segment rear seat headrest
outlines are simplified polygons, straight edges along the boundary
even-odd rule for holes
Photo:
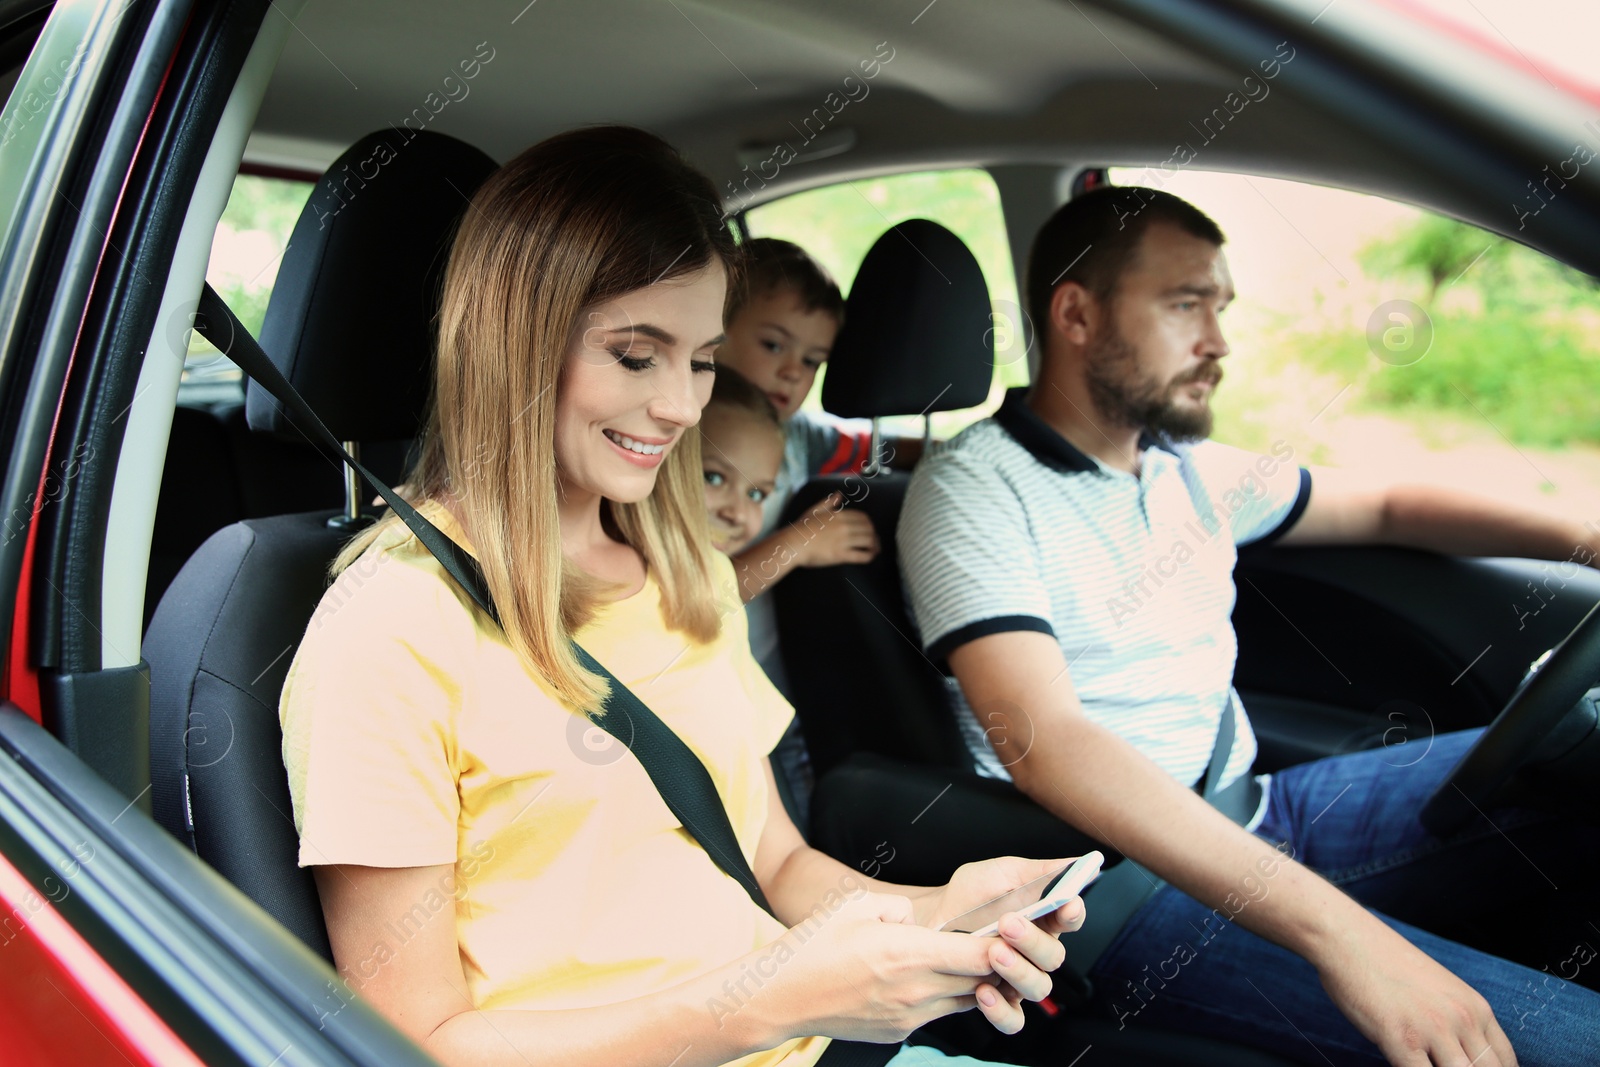
[[[317,185],[294,228],[273,289],[261,333],[262,347],[338,438],[355,442],[410,439],[420,431],[429,390],[436,312],[449,241],[472,193],[498,166],[489,156],[462,141],[431,131],[388,129],[361,138],[334,162]],[[304,441],[266,391],[252,382],[247,385],[246,414],[251,429]]]
[[[972,407],[987,400],[993,371],[993,327],[987,286],[979,264],[964,242],[947,228],[928,220],[912,219],[895,225],[878,239],[867,254],[851,286],[843,324],[828,362],[822,397],[823,408],[840,417],[871,417],[915,414]]]

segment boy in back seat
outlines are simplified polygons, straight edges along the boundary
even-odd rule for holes
[[[740,596],[748,605],[750,645],[759,663],[784,695],[790,695],[778,652],[776,627],[770,599],[762,595],[796,567],[870,562],[879,550],[879,538],[866,514],[843,509],[837,494],[794,523],[778,529],[780,515],[792,494],[812,476],[859,472],[868,460],[870,435],[847,427],[829,416],[800,411],[821,366],[827,360],[842,320],[845,305],[838,286],[804,249],[788,241],[760,237],[746,244],[746,285],[727,319],[726,340],[716,353],[719,375],[730,367],[769,399],[784,436],[781,463],[772,492],[762,502],[762,520],[755,539],[731,554],[740,578]],[[704,454],[716,455],[707,438]]]

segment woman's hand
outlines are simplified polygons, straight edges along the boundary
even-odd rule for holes
[[[751,1012],[783,1011],[784,1018],[764,1020],[789,1036],[820,1035],[873,1042],[896,1042],[927,1022],[977,1005],[996,1026],[1010,1033],[1021,1027],[1020,1011],[995,991],[991,948],[1000,941],[929,930],[917,922],[910,899],[894,894],[858,892],[831,914],[817,913],[741,963],[740,973],[771,974],[745,1005]],[[1006,969],[1025,985],[1043,977],[1021,959]],[[994,995],[992,1004],[981,1003],[984,988]]]
[[[1081,898],[1075,898],[1053,912],[1030,922],[1010,912],[999,920],[999,938],[984,938],[998,983],[981,983],[975,992],[980,1009],[1001,1032],[1013,1033],[1022,1027],[1021,1000],[1042,1000],[1052,988],[1048,974],[1062,965],[1066,953],[1059,940],[1060,934],[1074,932],[1082,926],[1086,914]],[[919,924],[935,928],[954,917],[1068,864],[1071,860],[1034,860],[1015,857],[1001,857],[960,866],[947,884],[917,899],[914,906]]]
[[[1035,860],[1018,857],[999,857],[994,859],[961,865],[948,883],[929,892],[915,901],[918,923],[935,929],[949,920],[1027,883],[1070,864],[1072,859]],[[1075,931],[1082,926],[1085,911],[1080,897],[1059,909],[1034,921],[1032,925],[1053,936]]]

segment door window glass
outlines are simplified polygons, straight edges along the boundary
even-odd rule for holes
[[[1298,462],[1371,470],[1375,480],[1409,479],[1481,492],[1600,523],[1600,289],[1595,280],[1509,239],[1431,212],[1380,197],[1304,183],[1238,174],[1113,169],[1113,183],[1154,185],[1187,199],[1216,220],[1228,239],[1225,249],[1239,296],[1222,319],[1231,350],[1215,400],[1217,439],[1264,452],[1281,440],[1294,447]]]

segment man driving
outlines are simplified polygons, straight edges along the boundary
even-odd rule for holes
[[[1324,759],[1256,779],[1251,722],[1231,682],[1235,658],[1233,569],[1238,547],[1250,543],[1403,545],[1450,554],[1595,561],[1600,538],[1583,524],[1525,513],[1491,500],[1428,486],[1367,486],[1331,470],[1306,471],[1283,441],[1261,456],[1211,442],[1211,400],[1229,350],[1219,318],[1235,295],[1217,225],[1188,202],[1154,189],[1108,187],[1063,204],[1035,237],[1026,292],[1042,355],[1032,387],[1009,391],[1001,409],[922,461],[913,478],[898,531],[901,564],[927,656],[953,674],[952,701],[980,773],[1009,778],[1037,804],[1131,858],[1086,894],[1089,921],[1067,957],[1093,978],[1100,1007],[1120,1020],[1245,1039],[1307,1062],[1489,1065],[1582,1063],[1600,1046],[1599,966],[1572,983],[1428,932],[1422,927],[1537,899],[1548,883],[1595,887],[1600,833],[1532,810],[1498,811],[1441,840],[1423,828],[1416,814],[1475,740],[1478,730],[1436,737],[1426,757],[1400,768],[1380,750]]]

